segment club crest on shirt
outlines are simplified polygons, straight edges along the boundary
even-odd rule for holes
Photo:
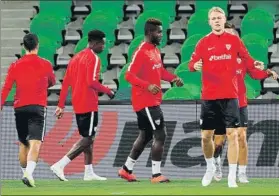
[[[227,51],[228,50],[230,50],[231,46],[231,44],[226,44]]]
[[[239,58],[237,58],[237,63],[240,64],[241,64],[242,60]]]

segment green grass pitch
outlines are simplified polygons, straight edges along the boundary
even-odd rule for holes
[[[136,182],[129,183],[119,179],[110,179],[107,181],[92,181],[86,182],[82,180],[71,180],[68,182],[61,182],[57,180],[36,180],[36,188],[31,188],[27,187],[19,180],[8,180],[2,181],[2,189],[1,191],[2,195],[279,195],[279,179],[250,179],[250,184],[238,184],[239,188],[227,188],[227,181],[225,178],[220,182],[213,182],[209,187],[202,187],[199,179],[173,180],[167,184],[152,184],[147,180],[143,180]]]

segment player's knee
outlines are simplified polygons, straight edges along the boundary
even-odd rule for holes
[[[202,131],[202,142],[204,143],[208,143],[212,141],[213,139],[213,132],[209,131]]]
[[[93,141],[93,137],[89,136],[91,137],[83,137],[82,140],[84,141],[81,142],[81,146],[85,148],[90,147],[88,146],[92,145]]]
[[[227,129],[227,134],[226,134],[229,141],[233,141],[238,140],[238,133],[236,129],[229,129],[228,131]]]
[[[242,129],[242,130],[239,131],[238,138],[240,147],[244,146],[247,141],[246,140],[246,131]]]
[[[93,145],[89,145],[91,146],[86,147],[84,150],[85,154],[86,153],[92,152]]]
[[[31,151],[35,151],[39,152],[40,151],[41,143],[43,143],[39,140],[31,140],[30,139],[29,144]]]

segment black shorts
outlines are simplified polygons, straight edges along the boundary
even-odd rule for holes
[[[79,130],[79,134],[84,137],[95,136],[95,134],[97,129],[98,123],[98,112],[87,112],[89,113],[77,114],[76,113],[76,117],[77,125]]]
[[[159,130],[163,130],[163,129],[165,125],[163,113],[160,107],[161,106],[154,106],[152,107],[147,107],[137,112],[136,111],[138,122],[138,126],[140,130],[150,131]]]
[[[238,99],[220,99],[218,100],[203,100],[202,102],[201,109],[200,126],[202,130],[213,130],[220,126],[224,125],[227,128],[236,128],[240,126],[240,117],[239,110]]]
[[[214,135],[225,135],[226,133],[226,129],[225,125],[221,126],[218,126],[215,128]]]
[[[32,140],[36,140],[43,141],[46,129],[46,108],[42,106],[38,105],[27,105],[29,106],[18,107],[20,108],[15,108],[15,117],[16,127],[18,134],[19,141],[24,144],[27,144],[27,141]]]
[[[240,127],[247,127],[248,125],[248,110],[247,106],[243,107],[242,107],[239,109],[240,113]]]
[[[248,110],[246,105],[245,107],[243,107],[239,108],[240,116],[240,127],[247,127],[248,125]],[[226,128],[224,124],[222,125],[221,123],[217,125],[214,133],[216,135],[222,135],[226,134]]]

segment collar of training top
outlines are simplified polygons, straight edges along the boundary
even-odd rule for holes
[[[150,42],[145,41],[145,43],[148,47],[152,48],[156,48],[157,46]]]
[[[228,33],[224,31],[222,34],[218,35],[213,32],[211,32],[211,35],[215,37],[219,37],[217,38],[224,36],[228,34]]]

